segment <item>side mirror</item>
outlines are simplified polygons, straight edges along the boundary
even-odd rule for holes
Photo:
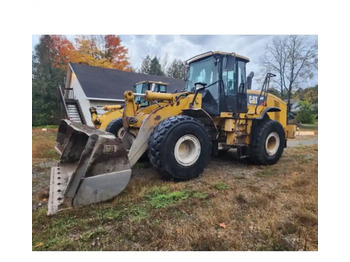
[[[196,91],[200,91],[200,90],[204,89],[207,84],[207,83],[198,82],[194,84],[195,88]]]
[[[191,109],[193,107],[194,103],[199,92],[200,91],[204,89],[205,89],[205,88],[207,84],[208,83],[196,82],[194,85],[195,90],[195,94],[192,101],[190,105]]]
[[[254,72],[250,72],[250,73],[247,77],[246,84],[246,88],[247,90],[251,90],[252,84],[252,80],[254,76]]]

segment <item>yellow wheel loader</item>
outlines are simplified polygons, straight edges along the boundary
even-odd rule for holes
[[[96,107],[91,107],[89,108],[91,115],[91,120],[95,128],[102,130],[105,130],[121,138],[123,134],[123,128],[121,119],[123,115],[123,109],[124,105],[107,105],[103,107],[103,110],[107,112],[98,116]],[[149,90],[156,92],[166,93],[168,84],[163,82],[157,81],[143,81],[136,83],[135,88],[136,94],[141,94],[135,98],[135,102],[138,108],[148,107],[150,102],[145,100],[142,94],[144,94]]]
[[[61,155],[59,167],[52,167],[48,215],[67,208],[82,206],[107,200],[117,196],[128,184],[131,174],[131,169],[146,151],[150,162],[166,178],[181,181],[196,178],[204,170],[210,159],[211,154],[216,154],[221,150],[236,148],[239,157],[248,157],[254,164],[269,165],[276,163],[280,158],[286,145],[287,137],[294,137],[295,127],[287,125],[287,114],[286,105],[282,100],[267,92],[272,73],[267,75],[260,91],[250,91],[251,78],[246,78],[246,64],[250,59],[234,53],[218,52],[209,52],[193,57],[187,61],[188,69],[187,83],[183,91],[172,94],[147,91],[144,97],[146,101],[152,102],[149,106],[139,109],[135,100],[139,95],[131,91],[125,91],[125,106],[122,119],[124,131],[124,136],[120,139],[109,133],[66,120],[61,121],[58,132],[56,149]],[[165,103],[156,103],[161,100]]]

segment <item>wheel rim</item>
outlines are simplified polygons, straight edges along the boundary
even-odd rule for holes
[[[181,137],[180,137],[176,143],[175,146],[174,150],[174,154],[176,161],[180,164],[184,166],[189,166],[194,164],[198,159],[200,155],[201,151],[201,146],[199,141],[198,138],[193,135],[185,135]]]
[[[276,154],[279,148],[280,144],[280,139],[279,135],[275,132],[273,132],[269,134],[266,140],[265,147],[267,154],[271,156],[272,155]]]
[[[123,138],[123,137],[125,133],[124,129],[122,126],[117,132],[117,137],[119,138]]]

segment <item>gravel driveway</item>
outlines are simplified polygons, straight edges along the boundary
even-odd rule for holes
[[[294,147],[302,145],[309,145],[318,144],[318,137],[315,137],[315,138],[304,140],[287,140],[287,147]]]

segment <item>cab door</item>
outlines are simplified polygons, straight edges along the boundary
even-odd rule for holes
[[[245,81],[246,83],[245,74],[245,62],[239,60],[232,56],[226,56],[223,58],[222,79],[224,95],[224,104],[221,111],[236,113],[242,113],[247,112],[247,103],[246,88]]]
[[[236,109],[238,113],[245,113],[248,111],[247,104],[247,98],[246,71],[246,62],[238,60],[237,63],[237,84],[238,88],[237,93],[237,107]]]

